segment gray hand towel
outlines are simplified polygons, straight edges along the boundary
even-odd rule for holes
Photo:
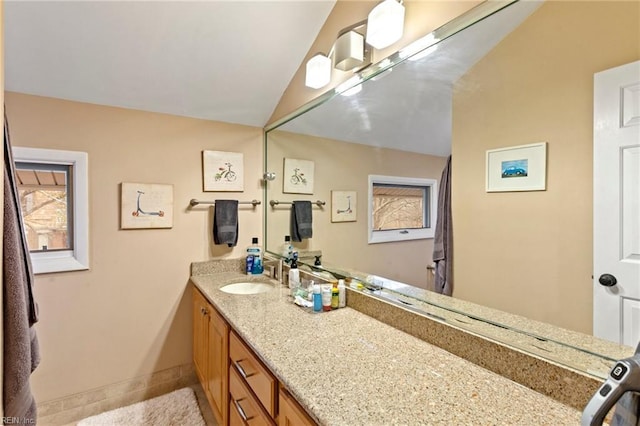
[[[3,367],[3,415],[7,418],[17,418],[23,422],[36,423],[37,415],[36,405],[30,389],[30,376],[39,363],[40,359],[37,337],[33,326],[38,320],[37,305],[34,300],[32,287],[33,279],[29,253],[23,228],[15,177],[15,172],[11,149],[7,120],[5,115],[4,134],[4,213],[3,236],[3,347],[4,358]]]
[[[216,200],[215,204],[213,226],[213,235],[215,244],[228,244],[229,247],[233,247],[237,244],[238,238],[238,200]]]
[[[619,400],[616,404],[614,413],[611,422],[611,426],[640,426],[640,393],[626,392]],[[636,349],[635,357],[640,357],[640,342]]]
[[[312,236],[312,205],[310,201],[293,201],[291,212],[291,237],[293,241],[300,242],[304,239],[311,238]]]
[[[438,209],[435,230],[433,254],[432,258],[436,265],[434,283],[435,291],[441,294],[451,296],[453,289],[453,276],[452,272],[453,254],[451,194],[451,166],[452,158],[450,155],[441,176],[438,197]]]

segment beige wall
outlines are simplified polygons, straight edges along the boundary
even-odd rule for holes
[[[640,2],[553,2],[546,3],[458,82],[454,98],[452,183],[453,187],[454,257],[455,296],[460,298],[586,333],[592,331],[592,199],[593,73],[640,59]],[[485,150],[544,141],[548,143],[547,190],[540,192],[485,193]]]
[[[426,287],[427,274],[426,266],[432,263],[433,239],[408,241],[397,243],[367,244],[367,196],[369,174],[440,179],[446,158],[386,149],[279,131],[269,132],[268,159],[268,170],[276,172],[277,178],[268,184],[268,199],[288,200],[322,200],[328,202],[324,208],[313,207],[313,238],[294,244],[301,250],[322,250],[324,262],[355,269],[421,287]],[[315,161],[314,195],[282,194],[282,170],[284,157]],[[331,223],[331,190],[357,191],[357,222]],[[289,232],[290,205],[280,205],[268,210],[267,248],[279,248]]]
[[[204,205],[187,210],[190,198],[209,200],[218,198],[261,199],[262,131],[257,128],[38,97],[7,92],[6,104],[14,146],[21,146],[84,151],[89,153],[90,240],[90,271],[38,275],[36,281],[36,295],[40,310],[40,321],[37,326],[43,360],[31,379],[34,393],[39,402],[53,399],[190,362],[191,356],[191,320],[188,284],[190,262],[213,258],[236,258],[242,256],[252,236],[262,236],[262,210],[243,205],[239,214],[239,243],[234,249],[212,245],[210,208]],[[148,230],[119,230],[119,186],[120,182],[166,183],[174,185],[174,223],[172,229]],[[244,153],[245,189],[243,193],[202,193],[201,150],[239,151]]]
[[[331,82],[327,86],[320,89],[312,89],[305,86],[305,72],[307,60],[318,53],[328,54],[332,47],[340,30],[366,19],[370,12],[380,1],[356,0],[338,0],[309,51],[284,93],[269,121],[274,122],[308,102],[348,79],[354,74],[333,69]],[[382,50],[374,50],[372,60],[374,64],[390,55],[477,5],[482,1],[443,0],[439,1],[409,0],[404,2],[405,8],[405,21],[403,37],[397,42]]]

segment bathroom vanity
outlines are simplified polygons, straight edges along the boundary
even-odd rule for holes
[[[269,281],[267,277],[248,277],[242,273],[241,260],[193,263],[191,276],[194,298],[194,359],[199,377],[221,424],[236,424],[242,416],[258,418],[266,424],[425,424],[469,423],[498,424],[578,424],[581,411],[534,391],[349,307],[323,313],[313,313],[292,304],[287,288],[274,281],[273,290],[258,294],[241,295],[225,293],[219,289],[226,284],[249,280]],[[220,324],[215,330],[206,332],[199,322],[203,315],[201,308],[208,309],[211,322]],[[527,365],[512,367],[527,371]]]

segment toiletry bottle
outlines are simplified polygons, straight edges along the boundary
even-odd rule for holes
[[[295,295],[297,288],[300,284],[299,271],[297,264],[297,253],[293,253],[289,273],[288,280],[288,284],[290,289],[290,293],[292,296]]]
[[[246,258],[246,274],[248,275],[252,275],[253,261],[253,256],[249,254]]]
[[[339,294],[338,283],[334,281],[333,283],[333,287],[331,289],[331,308],[336,310],[339,306]]]
[[[342,308],[346,306],[346,290],[345,281],[341,278],[338,282],[339,296],[339,308]]]
[[[281,255],[284,259],[283,258],[284,262],[288,263],[292,260],[293,247],[290,240],[290,236],[286,234],[281,250]]]
[[[322,307],[323,311],[330,311],[331,309],[331,287],[329,286],[322,286]]]
[[[319,312],[322,311],[322,300],[321,289],[320,285],[314,283],[313,288],[313,303],[314,303],[313,307],[315,312]]]
[[[253,263],[251,272],[255,275],[263,274],[262,250],[258,243],[258,238],[253,236],[252,241],[252,245],[247,248],[247,255],[251,255],[253,258]]]

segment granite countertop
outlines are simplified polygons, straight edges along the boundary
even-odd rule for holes
[[[634,348],[603,340],[599,338],[538,321],[455,298],[438,294],[424,289],[376,276],[371,276],[384,284],[385,292],[390,291],[392,298],[408,302],[425,313],[435,315],[451,325],[495,340],[599,379],[605,379],[616,360],[632,356],[634,352]],[[364,282],[368,276],[361,272],[330,267],[347,275],[355,277]],[[489,321],[500,326],[491,325]]]
[[[192,267],[192,281],[254,350],[280,381],[321,425],[457,424],[508,424],[512,425],[579,424],[580,412],[556,401],[376,320],[348,307],[325,313],[312,313],[291,303],[287,288],[277,284],[273,291],[254,295],[231,295],[218,290],[223,284],[252,280],[268,281],[268,277],[249,277],[233,270],[217,272]]]

